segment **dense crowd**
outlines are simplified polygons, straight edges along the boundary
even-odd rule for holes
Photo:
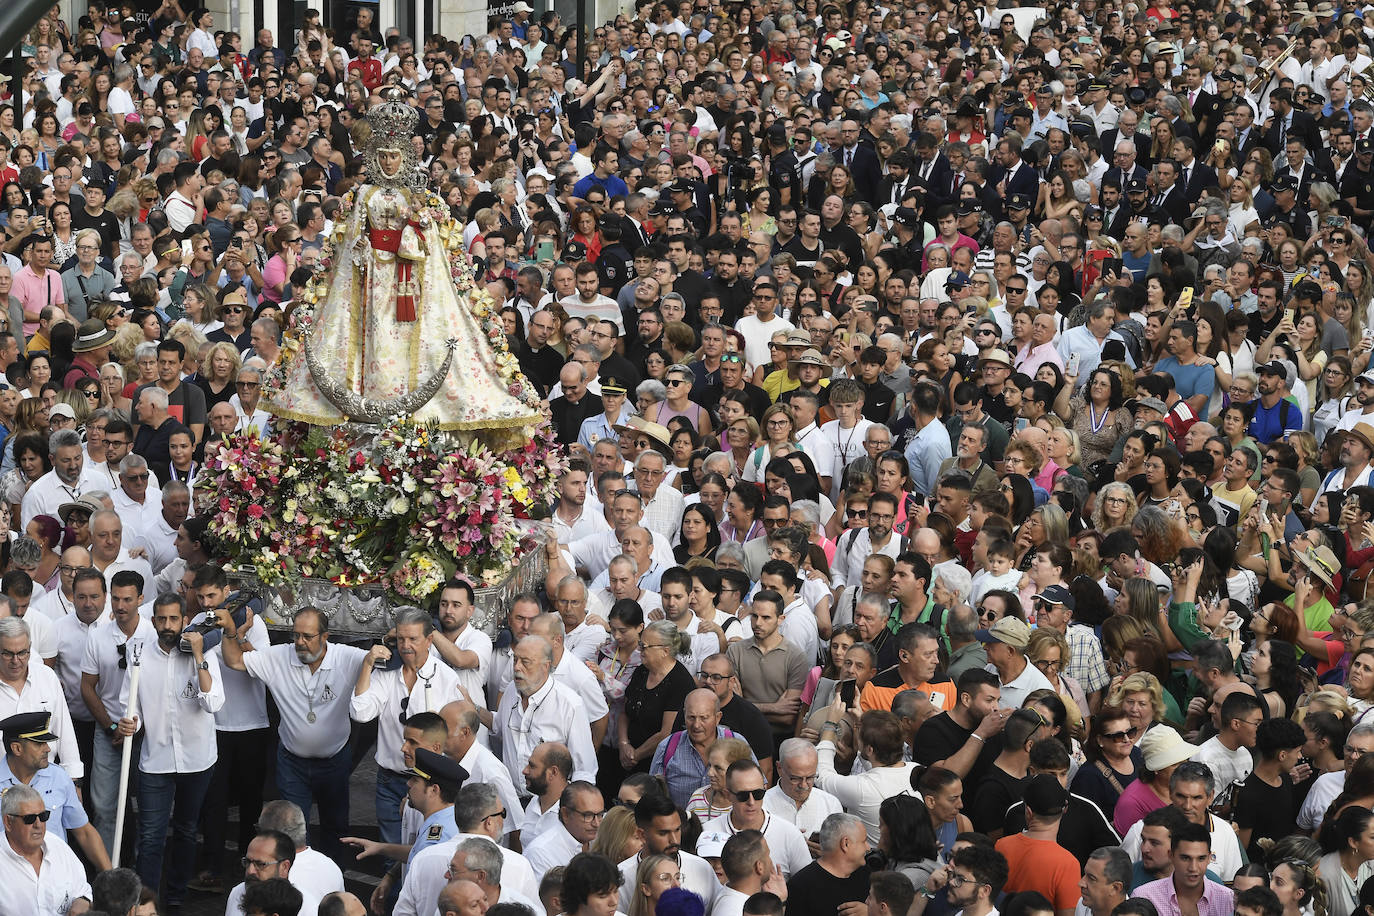
[[[520,2],[477,37],[404,36],[364,8],[328,28],[309,10],[293,35],[218,31],[212,13],[166,0],[155,10],[92,7],[70,28],[56,7],[21,42],[28,70],[0,117],[0,645],[0,911],[7,916],[156,916],[223,899],[226,916],[791,916],[812,912],[856,916],[1354,916],[1374,908],[1374,525],[1374,141],[1373,8],[1320,2],[973,4],[969,0],[637,2],[607,23],[580,27]],[[207,442],[270,428],[260,400],[300,292],[323,261],[346,194],[364,181],[370,110],[397,86],[420,112],[413,150],[428,182],[461,223],[475,272],[571,458],[542,531],[547,579],[510,603],[494,639],[473,624],[474,588],[455,578],[373,647],[332,640],[326,613],[306,609],[274,643],[255,605],[237,596],[195,493]],[[350,816],[350,779],[366,757],[374,759],[376,836]],[[362,859],[384,875],[356,897],[343,878]]]

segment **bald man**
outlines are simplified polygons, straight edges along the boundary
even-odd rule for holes
[[[448,727],[448,738],[442,752],[458,762],[468,772],[470,781],[493,785],[507,810],[514,813],[520,810],[519,796],[504,764],[487,748],[485,741],[486,735],[474,704],[466,699],[447,703],[439,712]],[[519,848],[519,817],[504,818],[504,833],[511,836],[512,848]]]

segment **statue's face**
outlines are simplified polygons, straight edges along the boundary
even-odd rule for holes
[[[403,154],[399,149],[378,149],[378,161],[384,175],[389,178],[394,177],[399,173],[402,164]]]

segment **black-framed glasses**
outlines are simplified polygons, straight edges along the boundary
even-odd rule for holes
[[[493,818],[498,818],[505,819],[508,815],[507,809],[503,807],[503,808],[496,812],[494,812],[483,817],[483,821]]]
[[[698,671],[696,676],[700,679],[709,683],[719,683],[730,680],[731,676],[727,674],[709,673],[702,671]]]
[[[605,811],[581,811],[571,807],[566,809],[570,814],[579,818],[588,823],[603,819],[605,815]]]

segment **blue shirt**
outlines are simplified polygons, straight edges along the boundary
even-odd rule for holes
[[[1262,402],[1257,401],[1254,415],[1248,428],[1248,432],[1257,442],[1267,445],[1280,438],[1285,430],[1302,430],[1303,420],[1301,409],[1294,403],[1285,398],[1276,403],[1272,408],[1266,408]]]
[[[448,805],[428,817],[423,823],[407,860],[408,866],[419,852],[430,846],[445,842],[459,834],[454,817],[454,806]]]
[[[696,789],[708,784],[708,768],[706,762],[696,750],[684,730],[671,734],[661,742],[656,749],[650,765],[650,774],[664,777],[667,783],[670,797],[680,807],[686,807]],[[717,738],[739,737],[726,726],[716,726]],[[665,758],[670,744],[675,745],[672,757],[668,758],[665,767]],[[750,757],[756,760],[751,749]]]
[[[916,492],[924,496],[933,495],[938,478],[938,469],[945,459],[952,457],[951,438],[948,429],[937,420],[933,420],[916,433],[907,446],[905,453],[913,486]]]
[[[77,793],[73,781],[62,767],[50,765],[35,773],[29,785],[42,796],[46,808],[58,816],[50,818],[47,827],[48,832],[67,842],[67,831],[77,829],[90,822]],[[20,783],[10,770],[7,755],[0,758],[0,791]]]
[[[628,195],[629,190],[624,180],[613,174],[604,179],[598,178],[594,172],[579,180],[574,186],[573,193],[575,197],[584,198],[593,187],[601,187],[610,198],[617,195]]]
[[[1215,386],[1215,368],[1205,364],[1186,366],[1181,364],[1176,357],[1171,355],[1160,360],[1153,370],[1155,374],[1167,372],[1173,377],[1178,395],[1184,400],[1197,395],[1204,395],[1210,399]]]
[[[1131,271],[1133,281],[1137,283],[1143,283],[1147,273],[1153,254],[1149,252],[1142,258],[1135,257],[1128,251],[1123,251],[1122,257],[1123,261],[1123,267]]]

